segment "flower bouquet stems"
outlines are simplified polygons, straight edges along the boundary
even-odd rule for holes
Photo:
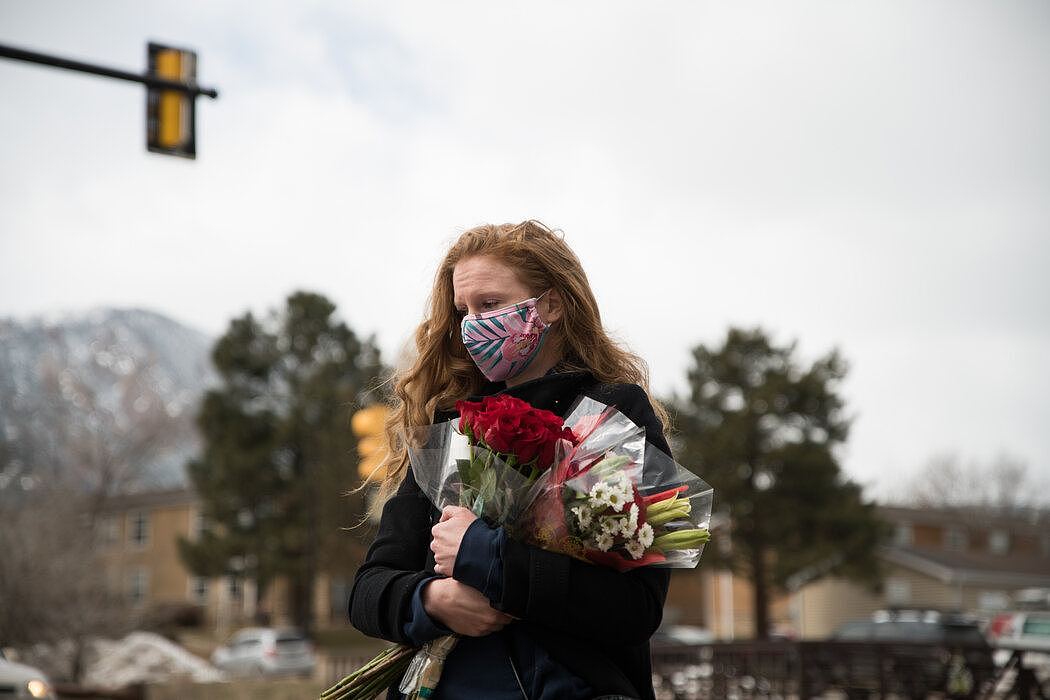
[[[406,645],[394,645],[386,649],[366,664],[321,693],[320,700],[370,700],[385,690],[398,679],[402,677],[417,649]]]

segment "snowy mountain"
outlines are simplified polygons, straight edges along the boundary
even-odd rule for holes
[[[149,310],[100,308],[85,313],[38,317],[25,320],[0,319],[0,491],[30,490],[45,480],[70,479],[83,486],[130,490],[170,487],[186,483],[185,462],[197,453],[201,442],[193,420],[204,390],[219,382],[209,356],[213,338]]]

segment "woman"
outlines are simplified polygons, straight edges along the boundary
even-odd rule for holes
[[[622,573],[521,543],[462,508],[448,506],[440,514],[424,496],[412,476],[403,437],[409,428],[455,418],[454,402],[504,392],[565,417],[577,397],[585,395],[615,407],[643,428],[651,445],[670,453],[662,430],[667,413],[647,396],[645,363],[613,342],[603,329],[596,301],[579,261],[562,239],[535,220],[516,225],[482,226],[465,232],[452,246],[437,272],[428,315],[416,331],[417,358],[395,381],[396,404],[386,429],[392,446],[382,490],[386,499],[376,539],[357,573],[348,606],[352,624],[368,635],[414,645],[454,632],[462,636],[446,663],[434,697],[545,700],[587,698],[654,698],[648,641],[660,622],[670,576],[667,569],[645,567]],[[387,697],[402,697],[393,687]],[[491,329],[503,329],[495,339]]]

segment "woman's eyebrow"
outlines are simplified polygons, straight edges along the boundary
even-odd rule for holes
[[[467,299],[480,300],[497,299],[501,299],[504,297],[504,293],[500,291],[482,291],[467,295]],[[463,300],[458,298],[454,298],[454,306],[463,306],[466,302]]]

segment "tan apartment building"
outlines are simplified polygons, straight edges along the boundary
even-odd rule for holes
[[[754,591],[749,581],[726,570],[706,566],[702,558],[698,570],[672,570],[671,582],[665,605],[664,618],[667,623],[699,626],[709,630],[716,639],[728,641],[754,638]],[[770,618],[773,632],[788,633],[793,630],[790,601],[787,597],[777,596],[770,599]]]
[[[253,622],[257,610],[266,611],[274,624],[282,625],[291,623],[286,604],[286,584],[281,579],[275,582],[262,600],[257,599],[253,580],[240,577],[202,578],[189,573],[179,557],[177,543],[179,536],[192,539],[200,534],[203,523],[198,498],[191,489],[178,489],[117,496],[109,500],[102,514],[98,545],[101,560],[106,569],[111,589],[124,593],[133,609],[145,615],[164,607],[185,606],[199,608],[205,624],[223,634]],[[342,625],[345,618],[345,603],[339,599],[349,589],[346,582],[331,580],[322,574],[316,584],[315,599],[316,621],[321,627]]]
[[[1050,588],[1050,519],[1046,514],[1006,516],[972,510],[917,508],[882,506],[878,513],[894,527],[894,540],[879,552],[885,571],[880,593],[842,578],[822,577],[788,594],[774,596],[769,603],[772,631],[800,638],[823,639],[845,621],[869,618],[876,610],[897,607],[918,607],[966,611],[987,617],[1010,606],[1014,593],[1027,588]],[[669,622],[701,626],[711,631],[716,638],[728,640],[754,637],[753,588],[749,580],[703,564],[695,571],[674,571],[664,613]],[[717,522],[713,529],[713,544],[719,539]]]
[[[805,638],[823,638],[847,620],[864,619],[880,608],[917,606],[964,610],[989,614],[1007,607],[1014,592],[1030,587],[1050,587],[1050,520],[983,515],[971,511],[882,507],[879,513],[896,528],[893,542],[879,553],[886,567],[881,593],[873,593],[852,582],[835,578],[822,578],[771,601],[770,616],[774,631]],[[132,606],[144,613],[159,605],[199,605],[206,625],[223,632],[251,623],[257,610],[266,611],[274,624],[289,624],[284,581],[275,581],[263,600],[257,600],[252,581],[234,577],[203,579],[188,572],[178,557],[177,537],[196,537],[202,525],[198,497],[188,489],[120,496],[111,500],[102,518],[100,553],[113,588],[125,592]],[[696,570],[674,570],[665,609],[667,622],[706,627],[718,639],[745,639],[753,637],[753,590],[749,580],[707,565],[703,559]],[[350,582],[321,575],[315,590],[315,614],[318,627],[341,627],[347,624],[345,608]],[[714,543],[721,528],[714,522]]]
[[[886,569],[880,593],[874,593],[843,579],[826,578],[802,587],[789,597],[789,618],[801,638],[824,638],[845,621],[868,618],[875,610],[893,607],[918,607],[965,611],[986,617],[1010,607],[1014,594],[1026,588],[1050,588],[1050,518],[1035,513],[1006,515],[972,509],[884,507],[879,508],[880,515],[894,526],[894,539],[879,554]]]

